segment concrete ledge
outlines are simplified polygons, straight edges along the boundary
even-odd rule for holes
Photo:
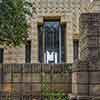
[[[86,96],[84,95],[84,96],[81,96],[81,95],[74,95],[74,94],[70,94],[68,96],[69,97],[69,100],[92,100],[92,97],[89,96]],[[100,100],[100,99],[97,99],[97,100]],[[93,100],[94,100],[94,99]],[[96,99],[95,99],[96,100]]]
[[[69,100],[100,100],[100,96],[91,96],[81,95],[69,94],[68,93]]]
[[[92,100],[100,100],[100,96],[96,97],[93,97]]]

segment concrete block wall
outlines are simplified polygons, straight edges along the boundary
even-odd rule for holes
[[[87,14],[89,13],[85,14],[82,14],[80,18],[80,34],[81,32],[80,37],[80,50],[81,48],[80,55],[81,55],[80,59],[83,60],[91,60],[98,57],[98,54],[100,49],[100,45],[99,41],[100,37],[100,14],[96,13]]]
[[[30,95],[34,97],[35,96],[37,97],[42,95],[43,91],[50,92],[48,91],[55,92],[62,92],[66,94],[67,96],[67,93],[71,92],[71,72],[66,72],[65,69],[65,65],[63,64],[58,64],[54,65],[48,64],[2,64],[4,65],[0,65],[0,96],[0,100],[4,100],[5,99],[1,99],[3,92],[5,96],[7,96],[6,93],[13,96],[26,96],[26,95],[30,96]]]
[[[71,100],[100,100],[100,41],[100,13],[85,13],[80,16],[80,34],[81,32],[80,39],[80,60],[73,64],[72,73],[72,92],[73,96],[69,96],[72,97]]]

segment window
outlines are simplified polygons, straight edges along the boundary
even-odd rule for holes
[[[3,62],[4,50],[3,48],[0,48],[0,63],[4,63]]]
[[[53,63],[57,64],[58,63],[64,63],[65,59],[65,46],[64,48],[65,43],[64,45],[65,41],[64,37],[65,31],[65,27],[66,27],[65,25],[61,25],[59,20],[44,20],[44,24],[42,25],[38,25],[38,35],[39,49],[38,54],[39,52],[39,61],[40,63],[44,63],[48,64]]]
[[[43,61],[43,37],[42,32],[43,34],[43,29],[42,25],[38,25],[38,42],[39,42],[38,46],[39,50],[38,48],[38,55],[39,53],[38,57],[39,55],[38,59],[39,57],[39,62],[42,63]]]
[[[26,44],[25,51],[25,61],[26,63],[30,63],[31,61],[31,41],[29,39]]]
[[[79,53],[79,40],[75,39],[74,41],[73,39],[73,51],[74,55],[73,59],[74,61],[78,59]]]

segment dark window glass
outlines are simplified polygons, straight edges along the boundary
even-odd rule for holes
[[[74,59],[73,57],[74,61],[78,59],[79,53],[79,40],[74,40],[73,43],[73,47],[74,53],[73,51],[74,55]]]
[[[4,63],[3,62],[4,50],[3,48],[0,48],[0,63]]]
[[[66,58],[65,53],[66,53],[65,50],[65,38],[66,40],[65,36],[66,30],[65,31],[66,27],[66,24],[62,24],[64,25],[61,25],[61,60],[63,64],[65,61],[65,56]]]
[[[49,20],[45,20],[43,25],[38,25],[38,41],[39,45],[38,49],[39,47],[38,51],[39,57],[39,62],[42,63],[48,63],[46,64],[51,63],[56,63],[54,64],[60,63],[64,63],[65,61],[65,46],[64,48],[65,44],[64,45],[65,41],[65,37],[64,39],[65,35],[64,37],[65,29],[66,25],[61,25],[59,21],[54,20],[53,22],[53,20],[47,21]]]
[[[39,55],[38,59],[39,57],[39,62],[42,63],[43,61],[43,27],[44,26],[40,25],[38,27],[38,42],[39,42],[38,46],[39,50],[38,48],[38,55],[39,53],[38,57]]]
[[[25,61],[26,63],[30,63],[31,61],[31,41],[27,41],[27,43],[25,49]]]

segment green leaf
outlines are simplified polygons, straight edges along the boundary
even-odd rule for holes
[[[19,46],[24,43],[25,43],[28,37],[28,33],[27,35],[29,26],[27,23],[27,19],[26,17],[27,15],[30,16],[32,15],[30,9],[32,9],[32,4],[29,2],[25,0],[3,0],[0,4],[0,45],[13,46]]]

